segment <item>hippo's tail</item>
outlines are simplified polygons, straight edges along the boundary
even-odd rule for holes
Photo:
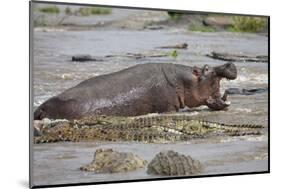
[[[35,110],[33,119],[36,120],[41,120],[41,110],[40,112],[37,108],[37,110]]]
[[[36,120],[40,120],[44,118],[45,116],[45,112],[40,106],[35,110],[34,114],[34,118],[32,119]]]

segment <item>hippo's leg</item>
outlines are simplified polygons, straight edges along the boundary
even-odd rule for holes
[[[227,101],[227,91],[225,91],[223,97],[221,98],[223,101]]]
[[[223,97],[221,98],[215,98],[215,99],[211,97],[208,98],[206,102],[206,104],[210,109],[215,110],[222,110],[226,108],[231,104],[225,100],[227,100],[227,93],[224,93]]]

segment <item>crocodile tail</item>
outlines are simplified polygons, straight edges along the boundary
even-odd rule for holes
[[[243,128],[256,129],[260,129],[265,127],[263,125],[253,124],[230,124],[215,122],[208,121],[202,120],[200,120],[200,124],[201,122],[202,126],[209,127],[213,127],[217,128],[222,127],[228,127]]]
[[[241,128],[257,129],[265,128],[264,127],[263,125],[253,124],[231,124],[227,125],[229,124],[224,124],[224,126],[234,127]]]

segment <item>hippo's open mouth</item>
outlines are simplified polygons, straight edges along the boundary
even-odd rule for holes
[[[237,78],[237,71],[236,67],[233,63],[229,63],[222,66],[215,67],[214,70],[216,74],[217,78],[216,79],[216,88],[213,94],[207,99],[206,103],[209,108],[213,110],[222,110],[229,106],[231,104],[230,101],[227,101],[227,92],[225,91],[223,95],[221,95],[220,90],[220,83],[222,79],[233,80]]]
[[[218,78],[217,83],[217,88],[215,92],[207,99],[206,103],[209,108],[213,110],[222,110],[229,106],[232,103],[229,101],[227,101],[227,95],[226,90],[223,95],[220,92],[220,82],[222,79],[223,78]]]

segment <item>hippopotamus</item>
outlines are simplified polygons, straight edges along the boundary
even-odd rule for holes
[[[212,110],[222,110],[228,107],[230,103],[227,100],[227,94],[221,95],[220,90],[220,81],[224,78],[230,80],[236,79],[237,75],[237,71],[236,66],[232,63],[227,63],[223,65],[212,67],[206,65],[201,68],[194,66],[194,67],[176,64],[160,63],[149,63],[138,65],[116,72],[91,78],[86,80],[54,97],[50,98],[38,107],[34,113],[34,119],[39,120],[44,118],[57,119],[78,119],[86,116],[97,115],[128,116],[136,116],[151,113],[158,113],[178,111],[186,106],[190,108],[206,105]]]

